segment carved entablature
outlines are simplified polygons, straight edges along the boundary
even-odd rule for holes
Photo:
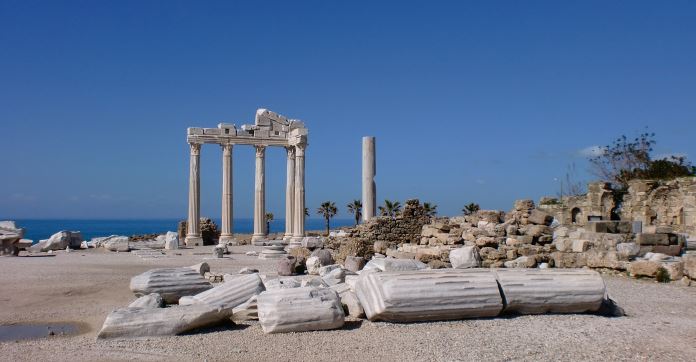
[[[187,129],[187,142],[192,143],[235,144],[257,145],[272,146],[294,146],[307,143],[307,130],[303,122],[299,120],[289,119],[284,116],[266,109],[258,109],[256,113],[254,124],[245,124],[238,128],[235,124],[223,123],[218,124],[218,128],[202,128],[192,127]]]

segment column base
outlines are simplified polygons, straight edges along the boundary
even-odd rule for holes
[[[261,234],[253,234],[251,240],[252,242],[257,241],[267,240],[268,239],[267,235]]]
[[[283,240],[286,241],[291,241],[291,240],[293,237],[293,235],[291,234],[286,234],[283,236]]]
[[[304,237],[305,236],[293,235],[290,240],[290,241],[295,242],[302,242],[302,241]]]
[[[236,240],[234,239],[233,235],[229,234],[225,235],[221,235],[218,241],[218,245],[223,246],[225,246],[229,244],[235,245],[236,244]]]
[[[203,241],[201,237],[197,235],[187,235],[185,238],[184,242],[186,246],[198,246],[203,245]]]

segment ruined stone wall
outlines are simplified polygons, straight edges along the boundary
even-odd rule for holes
[[[642,221],[643,225],[647,227],[654,226],[669,226],[676,232],[685,233],[692,237],[696,237],[696,177],[687,177],[668,181],[636,180],[629,183],[628,193],[624,196],[621,215],[622,219]]]
[[[372,243],[380,241],[387,247],[395,247],[404,243],[419,243],[421,236],[421,230],[424,225],[430,222],[430,217],[426,215],[418,199],[406,200],[403,211],[397,217],[386,217],[384,216],[376,217],[365,223],[360,225],[349,231],[349,237]]]

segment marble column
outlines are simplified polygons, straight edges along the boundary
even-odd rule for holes
[[[300,241],[305,235],[305,191],[304,187],[305,177],[305,154],[306,144],[299,144],[296,146],[295,163],[295,170],[294,213],[293,218],[294,220],[293,235],[292,241]]]
[[[368,221],[376,215],[376,185],[374,179],[376,172],[375,149],[375,137],[363,137],[362,142],[362,202],[363,208],[362,213],[363,221]]]
[[[190,143],[190,164],[189,187],[189,200],[188,211],[187,234],[185,238],[185,243],[187,246],[198,245],[202,245],[203,243],[201,236],[199,221],[200,219],[200,152],[201,144],[194,143]]]
[[[287,167],[286,190],[286,200],[285,207],[286,205],[285,220],[285,232],[283,240],[288,241],[293,237],[294,221],[295,175],[295,149],[292,145],[286,148],[287,154]]]
[[[254,215],[254,231],[252,237],[252,241],[265,240],[266,236],[265,193],[265,146],[257,145],[256,147],[256,161],[255,184]]]
[[[223,144],[222,147],[223,154],[222,161],[222,219],[221,234],[219,240],[219,245],[225,245],[233,240],[233,189],[232,166],[232,158],[233,144]]]

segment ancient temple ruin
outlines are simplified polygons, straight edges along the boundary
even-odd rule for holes
[[[202,240],[198,221],[200,217],[200,152],[202,144],[219,144],[223,150],[222,169],[222,225],[219,243],[223,245],[233,240],[233,196],[232,173],[232,153],[234,145],[252,145],[256,150],[255,194],[254,211],[254,227],[252,242],[267,238],[265,200],[265,148],[272,146],[284,147],[287,152],[286,227],[284,240],[300,240],[305,234],[304,214],[305,204],[305,190],[304,161],[308,133],[302,121],[289,118],[266,109],[257,109],[255,123],[251,125],[244,124],[238,129],[235,124],[221,123],[215,128],[200,128],[192,127],[187,129],[187,141],[190,147],[190,169],[189,200],[186,245],[202,245]]]

